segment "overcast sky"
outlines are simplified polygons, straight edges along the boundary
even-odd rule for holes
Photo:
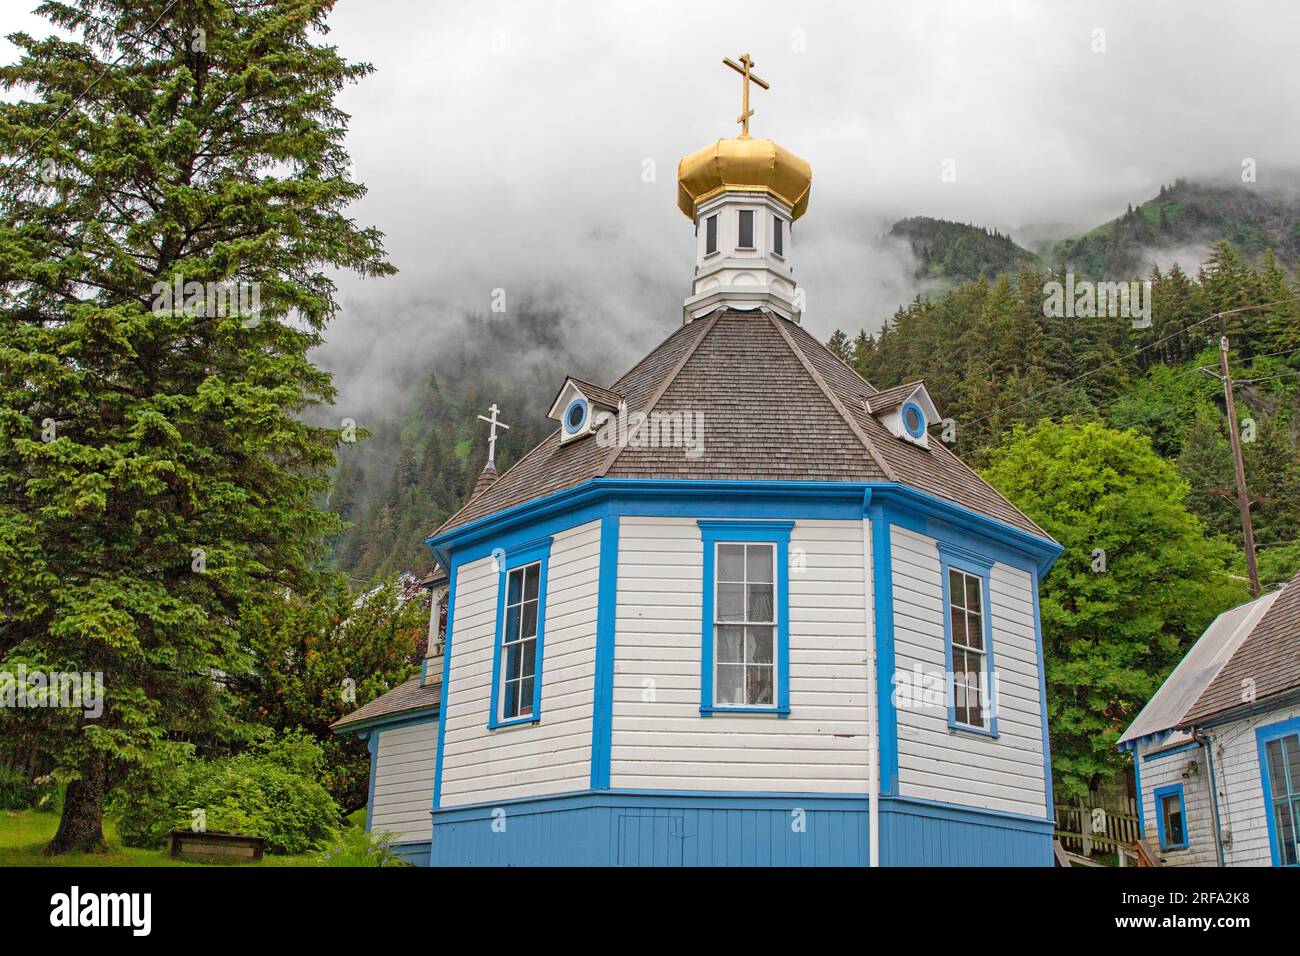
[[[735,136],[740,80],[719,61],[749,51],[772,90],[754,92],[753,135],[774,138],[810,162],[815,173],[809,211],[797,227],[795,271],[807,294],[806,324],[823,338],[835,327],[875,329],[911,291],[904,254],[874,242],[899,216],[928,215],[998,227],[1026,241],[1096,224],[1147,198],[1176,177],[1238,177],[1243,157],[1257,160],[1260,185],[1300,154],[1300,128],[1292,108],[1300,85],[1300,4],[1294,2],[996,2],[673,2],[459,2],[452,0],[339,0],[330,38],[349,59],[372,62],[377,73],[344,93],[356,176],[370,188],[354,216],[383,230],[399,276],[379,281],[340,279],[344,309],[321,359],[345,376],[345,387],[398,380],[464,309],[487,310],[494,288],[505,288],[508,304],[533,294],[568,307],[588,346],[609,358],[608,379],[675,327],[692,272],[691,224],[675,207],[675,168],[679,157],[721,136]],[[0,28],[40,30],[40,22],[21,12],[26,0],[5,0]],[[943,160],[955,160],[956,182],[940,181]],[[643,182],[645,160],[655,161],[656,181]]]

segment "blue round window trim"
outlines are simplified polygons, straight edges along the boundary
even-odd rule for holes
[[[903,406],[901,414],[904,427],[908,434],[918,439],[924,435],[926,430],[926,420],[923,412],[918,405],[912,402],[908,402]]]
[[[585,426],[589,413],[588,403],[582,398],[574,398],[566,408],[563,418],[563,426],[567,434],[576,434]]]

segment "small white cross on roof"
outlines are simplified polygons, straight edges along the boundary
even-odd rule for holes
[[[497,438],[497,427],[507,430],[511,427],[498,420],[499,407],[494,403],[489,407],[490,417],[480,415],[476,416],[481,420],[490,423],[489,451],[487,465],[494,467],[495,445]]]

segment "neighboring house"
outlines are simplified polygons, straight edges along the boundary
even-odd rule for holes
[[[804,329],[791,268],[793,223],[806,210],[811,170],[775,143],[746,137],[716,143],[681,161],[678,204],[697,227],[697,269],[680,328],[610,388],[566,378],[551,407],[557,430],[498,478],[490,461],[466,505],[427,540],[451,580],[445,654],[430,659],[423,682],[396,689],[335,726],[370,733],[375,755],[371,812],[376,826],[399,832],[404,854],[437,865],[1051,865],[1053,823],[1038,585],[1061,547],[957,458],[940,439],[941,418],[922,382],[876,391]]]
[[[1252,865],[1297,866],[1300,817],[1300,578],[1300,574],[1286,586],[1218,616],[1122,736],[1119,746],[1132,754],[1139,798],[1140,827],[1165,865],[1241,866]]]

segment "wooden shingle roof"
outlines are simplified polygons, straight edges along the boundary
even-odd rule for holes
[[[880,393],[801,326],[765,313],[726,311],[682,325],[611,388],[626,399],[628,412],[703,413],[703,449],[684,447],[603,447],[595,437],[561,444],[558,428],[480,494],[476,494],[434,534],[438,534],[507,508],[598,478],[670,478],[675,479],[882,482],[896,481],[1051,541],[1050,537],[938,441],[925,448],[896,437],[867,410],[866,400]]]
[[[1190,709],[1185,720],[1189,724],[1200,723],[1247,704],[1264,701],[1290,691],[1300,690],[1300,574],[1297,574],[1282,590],[1228,661]]]
[[[366,704],[332,724],[331,728],[334,733],[346,732],[357,726],[368,724],[380,718],[390,719],[407,714],[413,715],[426,711],[436,711],[440,708],[441,694],[441,684],[425,685],[418,674],[391,690]]]

